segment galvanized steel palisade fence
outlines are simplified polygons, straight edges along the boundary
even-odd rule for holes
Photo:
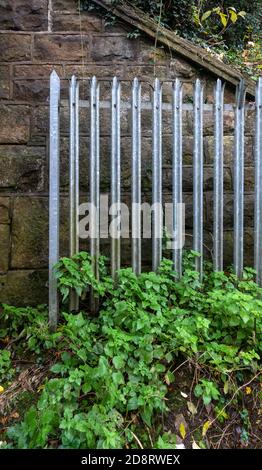
[[[132,269],[138,276],[141,271],[141,162],[142,158],[141,115],[143,109],[152,110],[152,205],[162,203],[162,110],[168,110],[172,115],[172,178],[173,230],[177,230],[177,223],[179,216],[179,203],[183,203],[182,172],[183,155],[182,140],[183,131],[182,110],[193,110],[194,119],[193,144],[193,247],[201,256],[196,258],[196,269],[202,278],[203,267],[203,111],[212,112],[214,117],[213,214],[213,266],[215,271],[223,271],[223,208],[224,182],[223,171],[224,167],[223,154],[223,118],[224,110],[235,111],[234,151],[234,271],[240,277],[243,269],[244,223],[244,140],[245,108],[253,109],[253,105],[245,105],[245,86],[242,80],[236,90],[236,100],[234,105],[224,104],[224,84],[218,78],[214,91],[214,105],[203,103],[203,85],[198,78],[194,85],[193,104],[182,102],[183,84],[178,78],[172,82],[172,104],[162,102],[162,82],[156,78],[153,85],[153,98],[151,102],[141,100],[141,82],[135,77],[130,91],[131,102],[121,101],[121,81],[113,77],[111,89],[111,101],[100,101],[100,88],[98,80],[94,76],[90,81],[89,100],[79,100],[79,80],[74,76],[70,80],[69,103],[62,102],[64,106],[69,106],[70,118],[69,174],[70,255],[77,253],[79,246],[78,237],[79,177],[79,108],[84,107],[89,109],[90,117],[90,139],[89,154],[81,157],[89,160],[89,201],[96,209],[96,216],[90,219],[95,221],[91,228],[90,251],[95,277],[99,276],[98,261],[100,250],[99,216],[100,206],[100,110],[111,108],[111,203],[120,211],[121,195],[121,109],[130,109],[132,122],[131,177],[132,225],[135,229],[132,234]],[[52,328],[56,327],[59,306],[56,280],[53,271],[53,266],[59,258],[59,108],[61,104],[60,95],[60,79],[54,70],[50,77],[50,139],[49,234],[49,306],[50,324]],[[256,85],[255,122],[255,185],[254,242],[254,263],[257,274],[257,282],[262,286],[262,90],[262,76]],[[163,213],[157,209],[152,211],[152,269],[157,270],[162,257],[162,245]],[[121,239],[117,236],[111,236],[111,273],[113,278],[117,280],[117,272],[121,266]],[[172,257],[177,275],[182,276],[182,249],[173,249]],[[70,295],[70,310],[77,310],[79,301],[73,291]],[[93,302],[92,308],[96,308]]]

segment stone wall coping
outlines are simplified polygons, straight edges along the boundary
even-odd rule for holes
[[[173,32],[161,26],[157,22],[150,18],[140,9],[134,6],[131,2],[120,0],[120,4],[114,5],[111,1],[101,0],[93,0],[96,4],[112,12],[119,18],[126,23],[133,26],[153,39],[157,38],[157,42],[174,51],[181,56],[211,73],[217,77],[223,79],[234,86],[238,85],[240,79],[244,77],[248,94],[255,97],[255,84],[248,76],[243,74],[231,65],[227,65],[216,58],[203,48],[195,45],[190,41],[180,37]]]

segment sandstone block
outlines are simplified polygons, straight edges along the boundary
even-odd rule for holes
[[[55,34],[45,34],[41,35],[36,35],[34,38],[34,57],[36,60],[49,61],[54,61],[58,60],[67,61],[80,61],[83,59],[87,59],[89,52],[89,48],[88,37],[85,35],[81,36],[76,34],[55,35]]]
[[[13,68],[13,72],[14,78],[25,79],[49,79],[51,72],[52,72],[54,68],[58,74],[61,78],[63,70],[61,65],[50,65],[46,64],[38,65],[31,64],[29,65],[14,65]]]
[[[127,36],[116,35],[110,36],[106,35],[104,36],[93,36],[92,44],[92,48],[91,55],[92,59],[99,61],[100,60],[106,61],[117,60],[127,60],[134,59],[137,55],[137,43],[130,40],[125,37]]]
[[[16,197],[14,200],[13,219],[11,257],[11,263],[12,269],[20,269],[27,268],[38,269],[48,267],[48,197]],[[61,198],[60,227],[60,252],[61,256],[68,256],[68,237],[69,231],[68,227],[69,213],[69,209],[68,198]]]
[[[31,56],[31,36],[28,34],[3,33],[2,33],[0,35],[1,48],[0,46],[0,61],[10,62],[13,61],[26,61],[30,60]]]
[[[0,143],[13,143],[18,144],[27,142],[29,138],[30,116],[30,110],[29,106],[19,105],[8,105],[0,104],[0,120],[1,124],[0,129]]]
[[[224,144],[224,163],[229,165],[233,163],[234,159],[234,136],[224,136],[223,140]],[[204,150],[205,162],[208,164],[213,164],[214,160],[214,148],[215,142],[214,137],[204,137]],[[252,164],[254,160],[253,150],[253,141],[252,137],[245,137],[245,154],[244,156],[246,165]]]
[[[10,221],[10,201],[9,197],[0,197],[0,223],[3,224],[8,224]]]
[[[36,271],[30,270],[20,270],[18,271],[10,271],[6,274],[0,276],[0,302],[6,303],[17,306],[23,306],[45,304],[48,302],[48,288],[47,284],[48,276],[48,272],[43,270]]]
[[[79,14],[65,13],[61,13],[54,11],[52,19],[52,29],[54,32],[58,32],[62,31],[67,32],[79,32],[80,30],[83,32],[102,32],[102,18],[98,16],[92,15],[86,13],[81,15],[81,21]]]
[[[0,146],[0,188],[18,191],[39,191],[43,190],[44,184],[44,177],[46,152],[44,147],[30,147],[22,145],[17,146],[15,145],[7,145],[3,146]]]
[[[48,0],[1,0],[0,9],[0,30],[6,30],[35,31],[42,31],[47,30],[48,24],[47,10],[48,8]]]
[[[5,224],[0,224],[0,273],[2,273],[7,272],[8,268],[9,259],[9,255],[10,235],[10,230],[9,225]]]
[[[0,99],[9,99],[10,90],[9,75],[9,66],[0,66]]]

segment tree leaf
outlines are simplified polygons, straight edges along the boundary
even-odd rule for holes
[[[231,10],[230,11],[230,18],[233,24],[234,23],[237,21],[238,16],[235,11]]]
[[[196,440],[193,440],[192,447],[192,449],[200,449],[200,448],[196,442],[194,441]]]
[[[212,11],[210,10],[207,11],[203,14],[201,18],[201,22],[203,22],[211,15]]]
[[[180,434],[183,440],[184,438],[185,440],[186,435],[186,431],[185,426],[183,422],[182,421],[179,427]]]
[[[223,26],[226,27],[228,22],[227,17],[225,14],[221,13],[219,13],[220,19]]]
[[[202,429],[202,437],[205,437],[208,430],[211,424],[211,423],[209,420],[205,422]]]
[[[225,395],[228,393],[229,389],[229,383],[227,380],[224,385],[224,386],[223,390]]]
[[[239,13],[238,11],[238,16],[241,16],[239,17],[245,18],[246,14],[246,12],[244,11],[240,11]]]
[[[189,401],[188,400],[187,405],[188,409],[192,415],[195,415],[197,413],[197,409],[193,402]]]

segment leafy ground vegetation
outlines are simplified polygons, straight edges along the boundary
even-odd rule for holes
[[[261,74],[262,62],[262,35],[261,31],[262,17],[262,0],[134,0],[130,2],[123,0],[115,0],[112,6],[122,3],[126,3],[137,6],[148,16],[152,18],[159,24],[159,28],[162,26],[189,40],[203,47],[218,58],[226,63],[231,63],[254,78]],[[81,0],[81,10],[95,11],[102,9],[91,0]],[[106,13],[102,11],[108,25],[116,24],[117,19],[113,10]],[[139,31],[135,30],[127,35],[132,38],[139,36]]]
[[[238,280],[232,272],[214,273],[208,267],[202,283],[193,268],[195,253],[186,254],[182,279],[177,281],[170,261],[164,259],[157,273],[149,272],[136,277],[130,269],[121,269],[115,286],[108,274],[104,258],[100,262],[100,282],[93,277],[89,255],[83,251],[70,259],[62,258],[55,269],[63,300],[67,301],[71,289],[76,290],[83,300],[82,312],[75,314],[63,312],[56,332],[49,333],[46,306],[17,308],[3,304],[0,319],[0,439],[2,448],[171,448],[183,443],[186,448],[222,448],[261,447],[261,408],[260,357],[262,349],[262,291],[253,280],[254,270],[246,269],[242,280]],[[96,316],[89,315],[84,299],[90,287],[99,298],[100,308]]]

